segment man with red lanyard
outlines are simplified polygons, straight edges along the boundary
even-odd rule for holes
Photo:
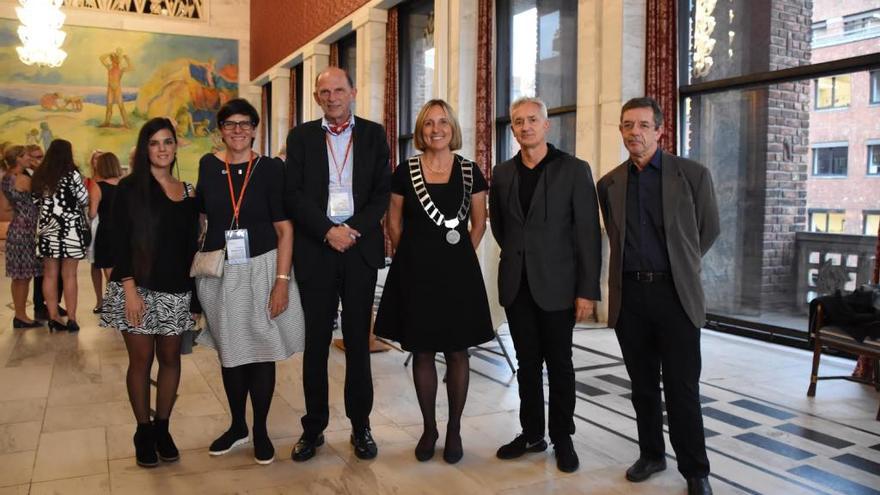
[[[307,413],[302,418],[303,434],[291,453],[294,461],[307,461],[324,442],[323,432],[329,419],[327,362],[333,322],[340,300],[342,304],[342,328],[346,358],[344,397],[346,414],[352,425],[351,444],[360,459],[374,459],[378,450],[370,431],[369,415],[372,408],[373,392],[370,363],[369,338],[377,270],[384,266],[384,237],[380,222],[388,206],[390,193],[389,151],[383,126],[352,115],[351,108],[356,92],[349,74],[336,67],[328,67],[316,77],[314,97],[325,115],[322,119],[301,124],[290,131],[287,142],[285,207],[294,224],[294,270],[300,290],[306,325],[306,336],[302,375]]]

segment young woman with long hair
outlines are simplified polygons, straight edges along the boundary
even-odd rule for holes
[[[167,118],[154,118],[145,123],[139,133],[132,172],[119,182],[112,214],[114,255],[113,268],[105,295],[100,326],[116,328],[122,332],[128,353],[129,363],[126,380],[130,402],[138,424],[134,439],[137,464],[143,467],[155,467],[160,460],[171,462],[179,459],[179,453],[169,432],[169,419],[180,379],[180,350],[182,333],[193,329],[195,314],[200,311],[189,269],[197,247],[198,213],[193,186],[174,177],[173,170],[176,163],[177,137],[172,123]],[[150,370],[155,355],[159,359],[155,420],[150,422]]]

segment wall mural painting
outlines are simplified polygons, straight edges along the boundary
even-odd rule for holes
[[[53,138],[63,138],[72,142],[77,163],[88,176],[88,157],[94,149],[114,152],[125,166],[141,125],[150,118],[164,116],[175,122],[179,138],[178,162],[181,179],[195,181],[200,156],[223,147],[215,120],[215,114],[222,104],[238,95],[238,42],[233,40],[66,26],[67,36],[64,47],[69,56],[62,67],[53,69],[25,65],[19,61],[14,47],[20,44],[16,33],[18,22],[0,18],[0,88],[0,142],[19,144],[39,144],[45,148]]]

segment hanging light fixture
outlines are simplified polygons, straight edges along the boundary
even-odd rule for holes
[[[66,37],[66,33],[60,29],[64,23],[65,15],[59,10],[64,0],[18,0],[22,7],[16,7],[16,13],[21,23],[18,29],[18,34],[23,46],[17,48],[18,55],[21,61],[27,65],[35,65],[53,67],[60,67],[68,54],[60,48]]]

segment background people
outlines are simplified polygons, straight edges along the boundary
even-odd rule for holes
[[[118,158],[115,154],[108,152],[102,154],[97,158],[95,168],[96,174],[101,179],[92,182],[89,192],[90,198],[89,217],[100,219],[97,227],[93,244],[94,258],[92,266],[103,272],[103,278],[109,280],[113,264],[113,241],[114,237],[113,226],[113,206],[117,189],[122,173],[121,166]],[[102,306],[102,297],[97,306],[99,310]]]

